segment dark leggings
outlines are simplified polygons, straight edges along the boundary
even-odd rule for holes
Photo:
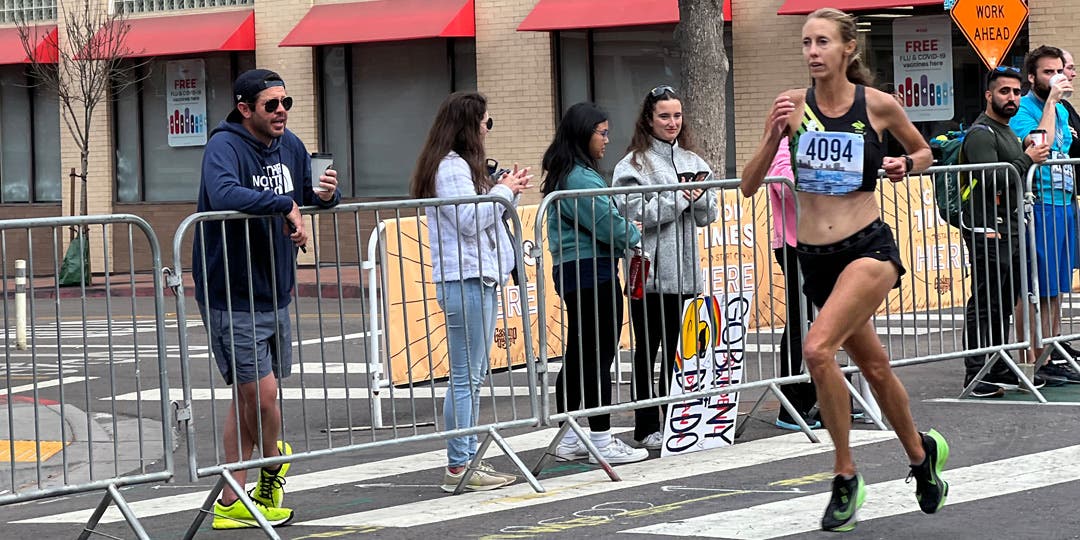
[[[773,250],[775,259],[785,276],[786,322],[780,345],[780,376],[786,376],[802,373],[802,333],[803,317],[799,309],[799,302],[802,295],[798,282],[797,264],[798,260],[795,248],[789,246],[785,248],[777,248]],[[812,382],[785,385],[780,388],[782,392],[802,416],[807,417],[817,400],[815,388]],[[779,420],[792,424],[796,423],[787,411],[781,407],[778,416]],[[806,320],[811,320],[812,307],[807,299],[807,309]]]
[[[584,408],[590,408],[611,404],[612,391],[610,369],[618,350],[618,342],[623,314],[623,299],[618,279],[597,284],[596,288],[578,289],[564,292],[562,296],[566,312],[566,345],[563,367],[556,380],[556,394],[558,413]],[[610,414],[589,417],[590,430],[597,432],[608,431],[610,427]]]
[[[691,297],[677,294],[648,293],[643,300],[630,300],[631,317],[635,338],[634,368],[632,398],[636,400],[667,396],[670,384],[680,329],[680,318],[685,300]],[[654,432],[661,431],[661,417],[666,411],[665,407],[656,406],[635,409],[635,439],[640,441]],[[657,392],[653,391],[654,381],[653,368],[658,348],[661,352],[661,368]]]

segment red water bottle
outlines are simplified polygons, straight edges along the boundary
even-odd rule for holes
[[[641,300],[644,296],[644,285],[648,278],[651,262],[649,255],[643,251],[640,247],[634,247],[634,252],[630,260],[628,282],[626,286],[626,294],[630,299]]]

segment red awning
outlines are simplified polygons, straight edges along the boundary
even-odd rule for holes
[[[314,5],[278,46],[297,47],[387,41],[397,41],[428,38],[475,37],[474,0],[376,0],[363,2]]]
[[[942,6],[942,0],[786,0],[778,11],[778,15],[804,15],[825,7],[830,7],[846,11],[860,11],[904,7],[933,6]]]
[[[653,25],[678,23],[680,19],[678,0],[539,0],[536,6],[519,26],[517,31],[549,31]],[[725,0],[723,4],[724,21],[731,21],[731,0]]]
[[[120,56],[136,57],[167,56],[222,51],[255,51],[255,27],[253,10],[234,11],[147,18],[133,18],[126,21],[129,26]],[[107,39],[105,29],[95,35]],[[83,51],[88,55],[103,56],[92,51]]]
[[[35,59],[40,63],[58,63],[58,33],[56,25],[26,27],[31,41],[35,46],[33,59],[28,56],[21,40],[18,28],[8,28],[0,29],[0,65],[30,63]]]

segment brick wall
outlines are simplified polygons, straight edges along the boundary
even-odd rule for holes
[[[537,174],[533,189],[523,197],[525,203],[539,203],[539,171],[542,154],[554,135],[554,107],[550,34],[545,32],[519,32],[515,30],[536,4],[536,0],[475,0],[478,89],[487,96],[489,111],[496,121],[496,127],[487,137],[487,153],[506,167],[516,161],[523,166],[530,166]]]
[[[733,65],[736,136],[736,174],[740,173],[760,141],[766,117],[776,96],[784,90],[806,86],[809,81],[808,71],[801,54],[801,29],[806,17],[776,15],[784,0],[733,0]]]
[[[68,236],[67,230],[57,231],[56,236],[59,245],[53,247],[53,234],[51,229],[41,228],[32,230],[29,238],[25,230],[8,230],[0,233],[3,247],[2,271],[10,278],[14,277],[15,259],[27,260],[28,270],[39,276],[49,276],[54,274],[54,263],[59,264],[58,258],[62,259]],[[57,204],[9,204],[0,206],[0,214],[6,219],[19,219],[57,217],[61,215],[61,206]],[[30,256],[32,250],[33,267],[31,269]],[[7,286],[12,288],[15,282],[11,281]]]
[[[173,250],[174,236],[181,221],[195,211],[195,205],[191,203],[145,204],[115,203],[114,208],[117,213],[128,213],[138,215],[144,219],[151,225],[160,244],[162,265],[166,267],[174,267]],[[133,268],[136,272],[150,271],[153,267],[150,246],[139,229],[131,229],[131,245],[133,256],[129,252],[129,231],[127,226],[112,227],[111,243],[113,247],[113,272],[127,272]],[[191,234],[189,232],[182,248],[184,267],[190,272]],[[135,264],[130,264],[133,259]]]

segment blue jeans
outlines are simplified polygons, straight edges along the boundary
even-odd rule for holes
[[[479,392],[489,370],[490,348],[494,336],[496,313],[496,287],[484,285],[480,279],[474,278],[460,281],[448,281],[436,285],[436,295],[439,306],[444,311],[450,368],[450,380],[444,403],[444,415],[445,429],[452,430],[475,426],[479,413]],[[464,466],[476,455],[479,437],[472,435],[448,439],[447,444],[448,465],[452,467]]]

